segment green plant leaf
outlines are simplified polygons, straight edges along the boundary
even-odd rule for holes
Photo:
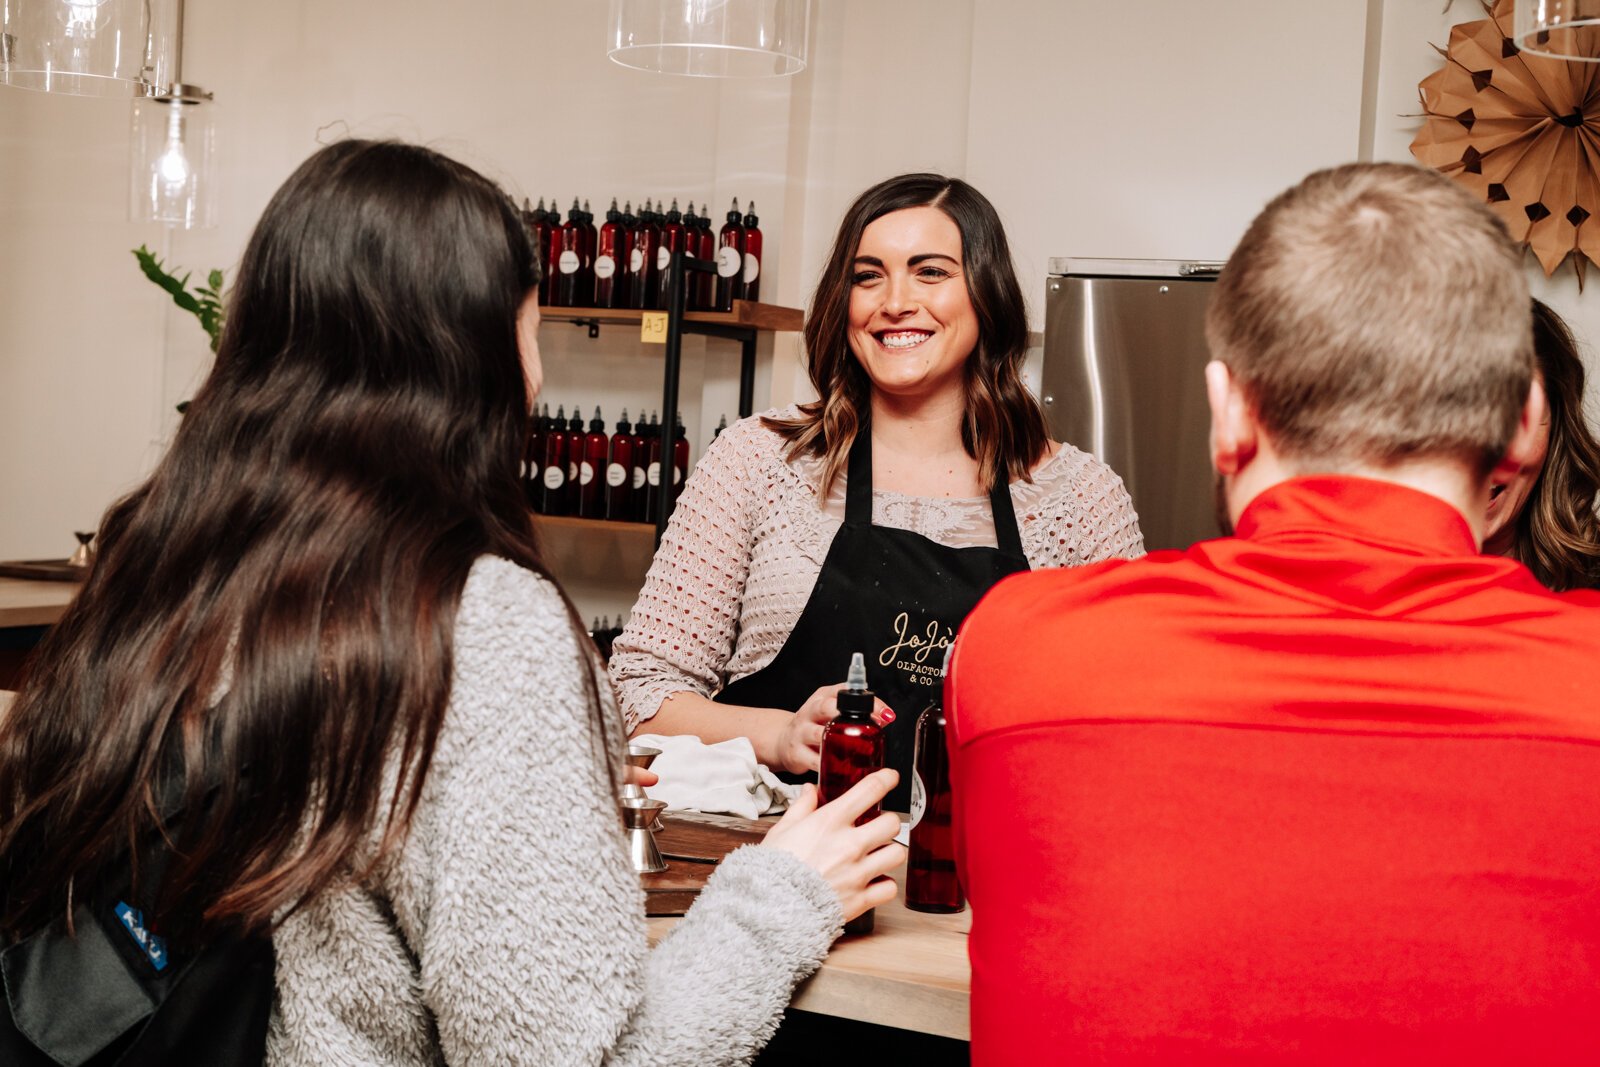
[[[187,290],[191,274],[186,273],[180,278],[167,271],[164,265],[146,246],[142,245],[133,251],[145,276],[169,294],[180,308],[195,315],[210,339],[210,349],[215,354],[220,343],[224,319],[224,307],[222,301],[223,271],[213,269],[208,274],[209,288],[197,287],[198,298]]]

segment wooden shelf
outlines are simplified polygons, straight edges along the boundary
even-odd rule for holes
[[[619,521],[569,516],[554,516],[535,513],[535,525],[542,529],[555,529],[595,533],[599,532],[623,534],[633,534],[654,537],[655,527],[653,523]]]
[[[688,311],[683,316],[685,323],[699,323],[776,332],[794,332],[802,329],[805,314],[801,309],[744,301],[735,301],[731,312]],[[639,324],[645,311],[638,309],[551,307],[540,307],[541,320],[548,322],[619,324]]]

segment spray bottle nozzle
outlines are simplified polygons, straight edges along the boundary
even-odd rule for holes
[[[845,690],[840,692],[836,698],[839,711],[843,715],[865,716],[871,714],[875,706],[875,696],[867,687],[867,681],[864,654],[857,652],[852,655],[847,677]]]
[[[852,690],[859,691],[866,689],[866,672],[864,662],[864,654],[857,652],[853,653],[847,676],[847,687]]]

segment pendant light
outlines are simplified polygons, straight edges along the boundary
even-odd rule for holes
[[[148,87],[146,95],[134,102],[130,150],[129,219],[138,222],[156,222],[188,229],[215,226],[215,137],[213,93],[182,81],[182,57],[184,0],[176,0],[177,32],[172,52],[171,83]]]
[[[214,110],[212,94],[196,86],[175,83],[134,103],[130,157],[129,220],[164,223],[186,229],[215,226],[215,195]]]
[[[0,84],[31,90],[79,95],[128,97],[142,95],[147,86],[167,84],[176,80],[171,65],[180,28],[176,10],[180,0],[0,0]]]
[[[810,0],[612,0],[608,44],[608,57],[622,66],[653,72],[703,77],[765,77],[793,75],[806,66]]]
[[[1513,33],[1515,45],[1523,51],[1537,55],[1587,62],[1600,62],[1600,0],[1519,0],[1514,10]]]

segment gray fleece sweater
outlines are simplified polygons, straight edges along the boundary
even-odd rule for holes
[[[822,876],[783,851],[747,846],[726,859],[686,918],[654,951],[647,949],[643,894],[629,861],[606,772],[597,759],[582,671],[593,669],[578,648],[559,597],[546,581],[504,560],[484,558],[476,563],[465,588],[455,631],[455,670],[451,701],[408,840],[363,886],[320,895],[287,920],[276,933],[277,992],[268,1041],[268,1065],[610,1064],[745,1064],[769,1039],[797,981],[816,969],[842,926],[840,905]],[[617,714],[600,674],[607,714]]]

